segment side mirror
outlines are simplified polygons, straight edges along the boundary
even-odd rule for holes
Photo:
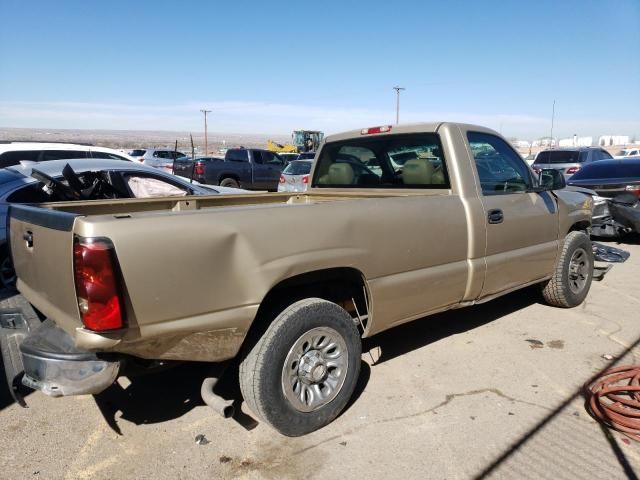
[[[540,173],[539,178],[539,182],[540,190],[545,191],[562,189],[566,187],[566,182],[563,174],[559,171],[555,169],[543,169]]]

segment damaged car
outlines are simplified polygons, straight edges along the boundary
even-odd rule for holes
[[[171,196],[204,195],[213,195],[223,193],[243,193],[243,190],[218,186],[212,187],[191,183],[181,178],[144,165],[112,159],[82,159],[54,160],[43,162],[24,162],[0,170],[0,287],[11,287],[15,281],[15,276],[9,255],[7,244],[6,217],[9,205],[17,203],[36,203],[61,201],[144,198]]]
[[[640,159],[631,159],[621,160],[604,160],[588,165],[571,177],[567,183],[570,187],[591,190],[595,192],[592,234],[599,237],[620,237],[630,233],[640,234]]]

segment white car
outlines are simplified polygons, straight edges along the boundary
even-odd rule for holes
[[[10,166],[17,165],[22,161],[39,162],[62,159],[81,158],[107,159],[133,161],[130,156],[113,149],[83,144],[10,141],[0,141],[0,168],[5,168]]]
[[[638,148],[626,148],[619,151],[614,157],[616,159],[624,159],[632,157],[640,157],[640,147],[636,147]]]

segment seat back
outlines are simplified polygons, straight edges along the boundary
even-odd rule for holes
[[[347,163],[333,163],[330,167],[327,175],[328,179],[327,183],[333,185],[345,185],[352,184],[354,179],[354,172],[352,166]]]
[[[427,185],[432,184],[432,179],[434,171],[434,168],[430,161],[425,159],[416,158],[406,161],[403,167],[402,176],[403,183],[407,185],[420,185],[424,184]]]

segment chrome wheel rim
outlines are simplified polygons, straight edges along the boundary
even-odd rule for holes
[[[589,276],[589,264],[587,252],[582,247],[574,251],[571,257],[569,265],[569,286],[571,291],[576,294],[582,293],[587,283]]]
[[[346,343],[342,336],[334,329],[326,327],[319,327],[308,331],[298,338],[287,354],[282,371],[282,387],[285,397],[296,410],[303,412],[310,412],[318,409],[335,399],[344,384],[348,370],[348,352]]]

